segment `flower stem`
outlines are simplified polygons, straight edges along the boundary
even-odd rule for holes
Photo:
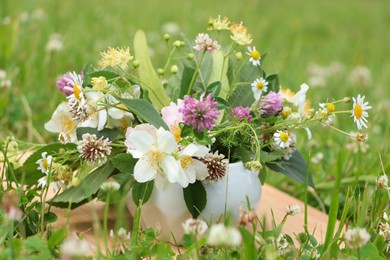
[[[190,95],[191,93],[191,91],[195,82],[195,80],[199,71],[200,67],[203,62],[206,52],[206,49],[202,54],[202,55],[198,63],[195,71],[192,77],[188,90],[187,95]]]
[[[108,224],[108,215],[110,200],[110,195],[108,192],[107,195],[104,211],[103,224],[104,242],[105,246],[106,254],[107,255],[109,251],[108,244],[107,234],[108,234],[107,228]]]

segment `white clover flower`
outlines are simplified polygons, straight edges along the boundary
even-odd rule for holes
[[[46,174],[47,175],[50,169],[52,163],[52,159],[53,159],[51,155],[47,156],[47,152],[44,152],[41,154],[42,158],[40,159],[35,163],[39,165],[37,169],[41,171],[41,172]]]
[[[118,191],[120,188],[120,184],[114,181],[107,181],[109,182],[104,182],[100,187],[100,189],[107,192],[110,191]]]
[[[208,227],[205,221],[199,219],[195,219],[189,218],[191,219],[187,219],[184,223],[181,223],[185,233],[186,234],[203,235],[206,231],[208,228]]]
[[[384,174],[380,176],[379,177],[377,180],[377,188],[380,189],[384,188],[388,188],[388,179],[387,175]]]
[[[366,244],[370,239],[370,234],[365,230],[367,229],[363,228],[355,227],[357,228],[352,228],[347,230],[344,235],[345,241],[348,247],[353,248],[359,248]]]
[[[274,133],[273,138],[274,136],[274,140],[279,147],[283,149],[289,147],[292,141],[291,137],[290,136],[288,131],[284,131],[278,130]]]
[[[301,209],[299,205],[297,204],[292,204],[294,205],[289,205],[286,209],[286,214],[289,215],[293,216],[297,215],[301,213]]]
[[[104,164],[107,160],[107,156],[111,154],[112,149],[110,145],[111,143],[108,138],[104,139],[104,137],[97,138],[95,134],[86,133],[82,135],[82,140],[80,140],[78,144],[77,149],[81,156],[87,163],[87,164],[92,165],[96,163],[100,166]]]
[[[281,250],[287,248],[289,244],[285,236],[283,235],[285,234],[280,233],[276,240],[276,242],[278,250]]]
[[[364,102],[365,96],[360,96],[360,94],[359,94],[356,99],[352,96],[353,102],[353,108],[351,117],[354,117],[354,121],[357,125],[357,127],[360,131],[363,127],[367,128],[367,120],[368,114],[367,110],[371,109],[372,107],[368,105],[368,102]]]
[[[61,246],[61,254],[62,258],[60,259],[73,259],[79,257],[87,257],[93,254],[93,250],[91,245],[87,241],[75,236],[74,238],[71,238],[64,241]]]
[[[369,86],[372,82],[371,73],[369,69],[367,67],[363,66],[357,66],[350,72],[349,79],[352,84],[362,86]]]
[[[209,235],[208,239],[208,243],[211,245],[216,246],[237,246],[241,244],[242,238],[241,234],[240,233],[236,228],[232,227],[227,227],[223,224],[219,223],[221,224],[216,224],[212,226],[211,226]]]
[[[251,84],[255,99],[258,100],[262,94],[262,93],[267,91],[268,87],[268,83],[269,84],[265,79],[261,77],[260,79],[258,78],[253,82]]]
[[[63,50],[64,46],[62,38],[62,35],[58,34],[51,34],[49,38],[49,40],[46,45],[45,50],[48,52],[58,52],[62,50]]]
[[[249,62],[250,61],[253,65],[254,66],[260,66],[260,62],[261,58],[260,52],[258,50],[257,51],[255,46],[252,47],[248,46],[248,52],[245,53],[250,56]]]
[[[198,34],[195,40],[196,45],[192,48],[198,51],[208,51],[211,53],[213,53],[221,48],[217,41],[213,41],[209,36],[208,34],[207,34],[202,33]]]

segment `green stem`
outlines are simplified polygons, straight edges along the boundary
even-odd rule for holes
[[[107,256],[109,254],[108,241],[107,237],[108,233],[108,216],[110,200],[110,195],[108,192],[107,195],[104,211],[103,222],[103,230],[104,236],[103,234],[105,247],[106,253]]]
[[[202,54],[202,55],[198,63],[195,71],[192,77],[188,90],[187,95],[190,95],[191,93],[191,91],[195,82],[195,80],[199,71],[200,67],[203,62],[206,52],[206,49]]]
[[[132,238],[131,242],[132,246],[136,246],[138,244],[138,240],[140,227],[141,207],[141,205],[139,205],[136,210],[135,215],[134,213],[133,225]]]

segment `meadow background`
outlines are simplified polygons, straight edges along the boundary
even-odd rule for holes
[[[65,97],[55,86],[56,79],[67,71],[81,71],[87,63],[96,65],[99,58],[99,53],[108,47],[131,46],[134,33],[139,29],[144,29],[153,50],[153,60],[156,68],[162,66],[167,54],[167,48],[162,38],[165,33],[172,30],[170,43],[181,38],[179,31],[188,39],[194,39],[199,32],[206,32],[209,17],[226,16],[235,22],[243,21],[253,35],[255,47],[268,55],[262,65],[267,73],[280,73],[282,87],[298,91],[300,84],[306,82],[311,86],[308,95],[313,107],[318,107],[318,102],[363,94],[373,107],[369,112],[368,141],[360,147],[346,136],[329,128],[312,127],[313,139],[308,141],[305,131],[299,134],[298,145],[310,165],[317,188],[310,196],[310,203],[324,210],[329,207],[335,174],[341,171],[343,176],[342,192],[340,196],[341,203],[349,188],[359,185],[363,188],[366,181],[374,185],[378,175],[382,173],[380,156],[386,172],[390,172],[389,134],[390,106],[390,47],[390,2],[386,0],[369,1],[355,0],[331,1],[322,0],[314,1],[295,0],[265,1],[244,0],[238,1],[211,1],[207,0],[187,1],[170,0],[160,1],[145,0],[117,1],[68,0],[64,1],[42,0],[28,1],[0,0],[0,69],[5,71],[12,85],[0,88],[0,135],[2,139],[11,134],[21,141],[40,143],[55,141],[57,136],[44,130],[43,124],[48,121],[56,107]],[[280,175],[273,174],[267,176],[267,181],[301,199],[304,190],[304,186],[292,182]],[[358,131],[350,115],[341,115],[336,125],[347,132]],[[63,43],[63,48],[49,50],[48,43],[56,38]],[[340,104],[339,110],[349,109],[350,105]]]

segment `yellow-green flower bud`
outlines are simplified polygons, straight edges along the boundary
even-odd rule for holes
[[[193,60],[194,58],[194,54],[193,53],[189,53],[187,56],[187,57],[189,60]]]
[[[177,40],[177,41],[174,42],[173,45],[174,46],[177,48],[180,48],[181,46],[181,42]]]
[[[240,61],[241,59],[242,61],[243,56],[242,52],[237,52],[235,55],[236,59]]]
[[[138,68],[140,66],[140,62],[138,60],[134,60],[132,63],[132,64],[134,68]]]
[[[164,34],[163,38],[165,41],[169,41],[170,39],[170,35],[168,34]]]
[[[158,67],[157,72],[159,75],[164,75],[164,69],[160,68],[159,69]]]
[[[74,179],[73,177],[71,182],[72,186],[78,186],[80,183],[80,179],[78,177],[74,177]]]
[[[178,71],[178,66],[176,65],[172,65],[171,70],[170,68],[170,72],[173,74],[176,74]]]

